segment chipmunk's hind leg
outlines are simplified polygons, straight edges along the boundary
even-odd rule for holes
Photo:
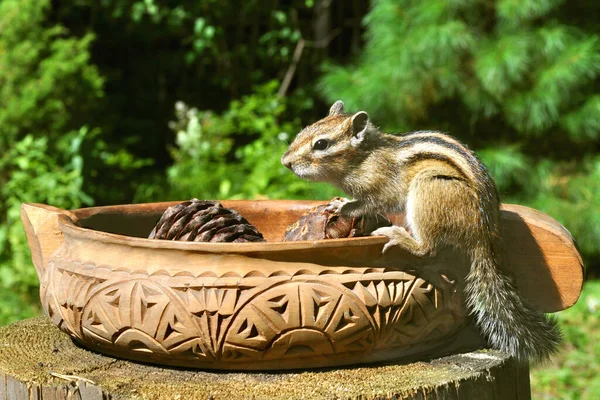
[[[413,255],[420,257],[426,257],[435,255],[435,242],[421,232],[420,218],[414,218],[419,215],[415,207],[420,202],[417,200],[421,194],[422,186],[418,185],[413,181],[410,187],[405,208],[405,224],[410,230],[412,234],[404,227],[398,226],[382,227],[372,232],[371,235],[375,236],[379,235],[388,237],[389,241],[383,247],[382,253],[386,253],[392,247],[397,246]]]
[[[431,173],[415,177],[411,183],[409,188],[405,210],[405,224],[408,230],[403,227],[396,226],[380,228],[374,231],[372,235],[386,235],[390,240],[383,249],[384,253],[394,246],[398,246],[416,256],[423,257],[435,256],[438,246],[449,245],[461,247],[476,234],[477,218],[472,215],[477,212],[477,207],[471,191],[463,180],[449,179],[445,176],[441,177]],[[465,212],[472,217],[463,217]]]

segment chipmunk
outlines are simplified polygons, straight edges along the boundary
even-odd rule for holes
[[[492,347],[509,353],[522,363],[546,360],[556,350],[562,336],[554,320],[535,310],[520,296],[514,282],[500,270],[498,257],[500,201],[496,186],[486,169],[473,152],[453,137],[434,131],[414,132],[397,136],[381,132],[370,121],[367,113],[344,114],[342,101],[333,104],[327,117],[303,129],[291,144],[281,159],[281,163],[303,179],[329,182],[353,197],[353,201],[339,201],[332,206],[343,215],[354,217],[364,214],[405,212],[405,227],[393,226],[376,229],[371,235],[382,235],[389,238],[383,249],[384,254],[393,246],[398,246],[412,254],[422,257],[433,257],[442,247],[451,246],[465,254],[471,262],[465,285],[466,303],[479,329]]]

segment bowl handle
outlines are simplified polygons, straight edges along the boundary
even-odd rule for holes
[[[75,222],[78,218],[69,211],[42,204],[30,203],[24,203],[21,207],[21,219],[23,223],[32,257],[33,262],[40,280],[41,280],[45,269],[51,256],[60,246],[64,242],[63,234],[58,225],[59,216],[63,215],[71,219]]]

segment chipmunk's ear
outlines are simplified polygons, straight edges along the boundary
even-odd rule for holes
[[[329,116],[338,115],[343,113],[344,103],[340,100],[338,100],[332,105],[329,111]]]
[[[369,121],[369,118],[367,113],[363,111],[359,111],[352,116],[352,139],[353,143],[358,143],[362,141],[365,137],[366,132]]]

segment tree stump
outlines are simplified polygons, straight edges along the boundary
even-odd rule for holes
[[[118,399],[366,399],[530,399],[528,368],[517,365],[509,356],[497,351],[479,349],[432,360],[401,364],[388,363],[333,369],[322,369],[265,373],[231,372],[209,372],[187,369],[171,368],[142,364],[100,355],[77,346],[68,336],[62,333],[45,316],[18,322],[0,329],[0,399],[89,399],[93,400]],[[463,342],[475,343],[477,337],[463,337]]]

